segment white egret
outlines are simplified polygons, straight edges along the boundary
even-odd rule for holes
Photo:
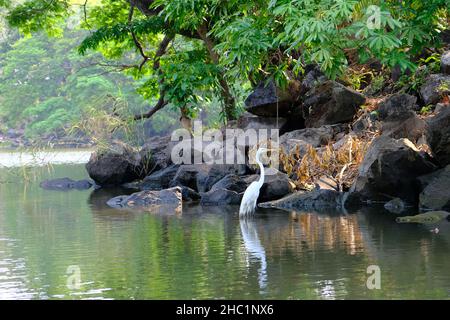
[[[264,183],[264,178],[265,170],[260,158],[261,154],[268,151],[271,151],[271,149],[263,148],[259,148],[256,153],[255,159],[260,168],[260,176],[259,180],[253,182],[249,185],[244,193],[240,206],[239,213],[240,216],[245,216],[254,213],[261,188]]]

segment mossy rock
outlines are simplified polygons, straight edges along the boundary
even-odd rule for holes
[[[426,213],[420,214],[414,216],[410,216],[398,217],[396,220],[397,223],[418,223],[427,224],[436,223],[442,220],[447,219],[450,217],[450,213],[445,211],[431,211]]]

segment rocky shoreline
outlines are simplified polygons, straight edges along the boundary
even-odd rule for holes
[[[450,51],[442,56],[440,73],[429,75],[415,95],[394,91],[381,97],[365,95],[335,81],[329,80],[314,66],[307,68],[303,78],[290,84],[284,93],[271,82],[260,84],[246,100],[246,113],[238,120],[228,124],[226,128],[250,129],[279,129],[280,167],[267,176],[258,201],[260,207],[291,209],[354,208],[377,203],[386,204],[385,209],[401,214],[405,207],[418,210],[450,210],[450,99]],[[255,167],[248,163],[232,165],[212,164],[177,164],[172,162],[171,155],[174,143],[167,137],[152,137],[140,150],[117,142],[107,150],[94,152],[85,168],[97,185],[104,187],[121,186],[139,191],[132,195],[109,201],[112,207],[159,205],[168,199],[176,199],[181,203],[193,202],[203,205],[238,205],[247,186],[258,177]],[[336,167],[333,175],[323,168],[312,175],[311,166],[325,167],[325,163],[334,163]],[[247,146],[242,150],[247,160],[253,146]],[[312,153],[315,160],[306,163]],[[420,112],[425,105],[430,112]],[[301,176],[305,172],[310,175],[306,178]]]

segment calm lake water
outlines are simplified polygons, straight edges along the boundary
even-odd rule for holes
[[[0,153],[0,299],[212,299],[219,298],[242,299],[328,299],[437,298],[448,299],[450,295],[450,224],[446,221],[430,226],[394,223],[395,217],[379,208],[349,213],[327,212],[288,212],[276,210],[260,210],[255,217],[245,223],[238,219],[238,207],[184,207],[182,214],[158,214],[122,211],[108,208],[104,202],[125,190],[95,190],[62,192],[41,190],[38,183],[46,178],[67,177],[75,179],[88,178],[82,163],[88,158],[89,152],[59,152],[53,157],[50,152],[44,160],[24,162],[38,165],[50,160],[55,165],[26,168],[16,155]],[[381,271],[381,289],[369,290],[366,285],[367,269],[371,265],[378,265]],[[72,276],[79,272],[81,287],[73,287]],[[436,234],[429,231],[436,226],[441,231]],[[76,164],[67,164],[67,160],[75,160]]]

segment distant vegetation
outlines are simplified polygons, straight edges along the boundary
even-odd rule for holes
[[[379,87],[384,79],[360,66],[375,63],[384,70],[396,68],[402,72],[416,69],[423,54],[428,55],[442,46],[440,34],[449,24],[449,0],[375,1],[333,0],[302,1],[282,0],[132,0],[91,0],[79,2],[72,0],[0,0],[8,26],[34,38],[23,39],[15,38],[2,46],[1,57],[0,116],[7,125],[26,127],[26,134],[30,136],[55,132],[83,114],[88,109],[97,111],[107,109],[107,114],[118,119],[143,119],[155,116],[155,128],[177,123],[180,115],[189,118],[196,118],[202,110],[220,111],[220,117],[207,117],[212,124],[236,119],[241,112],[244,99],[250,89],[263,80],[274,79],[279,88],[298,78],[308,64],[317,64],[329,78],[345,80],[357,89],[374,78],[373,87]],[[95,52],[101,53],[104,62],[89,68],[83,67],[98,57]],[[107,70],[121,71],[123,75],[103,73]],[[63,37],[50,40],[41,33]],[[171,116],[160,114],[162,109],[171,111]],[[134,95],[134,87],[140,93],[141,97]],[[75,29],[68,29],[67,25],[75,25]]]

